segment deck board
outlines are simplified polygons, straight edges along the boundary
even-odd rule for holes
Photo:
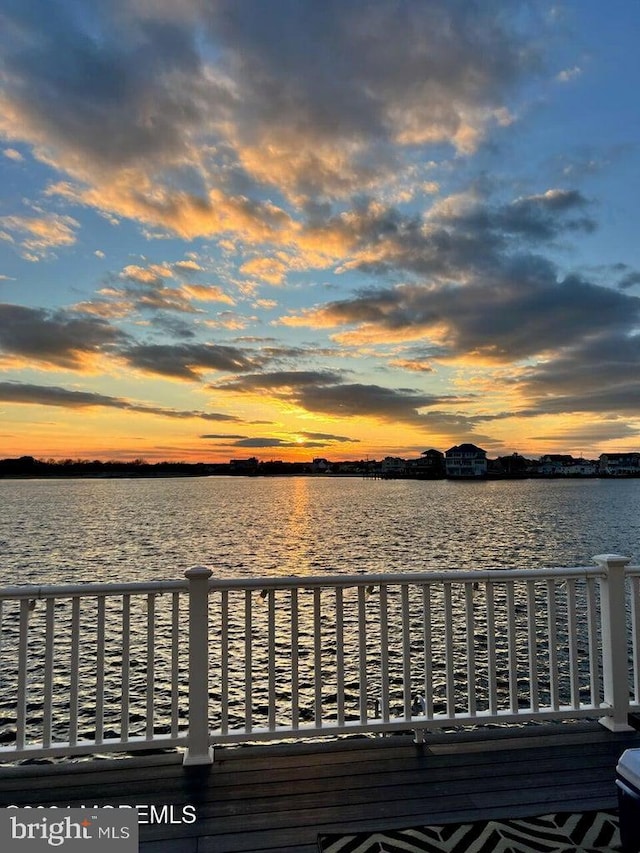
[[[315,853],[317,833],[398,828],[427,823],[532,815],[550,811],[607,808],[616,806],[615,765],[624,748],[640,747],[640,733],[611,733],[594,722],[537,725],[517,729],[489,728],[446,733],[428,733],[425,744],[415,745],[409,736],[346,739],[326,742],[217,748],[213,767],[184,768],[177,753],[61,764],[0,766],[0,805],[173,805],[176,815],[185,803],[196,807],[197,823],[140,825],[141,852],[150,853]]]

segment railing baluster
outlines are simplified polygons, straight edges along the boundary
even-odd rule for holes
[[[514,582],[506,581],[507,619],[508,649],[509,685],[510,709],[512,713],[518,713],[518,708],[517,657],[516,634],[515,595],[514,586]]]
[[[537,641],[536,596],[536,589],[534,581],[528,581],[526,585],[527,589],[527,627],[528,647],[529,677],[531,704],[531,708],[533,712],[539,711],[539,689],[538,666]]]
[[[587,608],[587,621],[590,687],[591,706],[598,709],[602,701],[602,691],[601,668],[599,662],[601,645],[598,635],[598,622],[595,578],[588,578],[586,582]]]
[[[275,597],[275,589],[269,589],[267,598],[268,602],[268,727],[270,731],[274,731],[276,726],[276,650],[275,646],[276,636]]]
[[[253,666],[252,656],[253,644],[253,640],[252,595],[250,590],[246,590],[244,597],[245,618],[244,633],[244,682],[245,710],[245,728],[247,732],[251,732],[253,727],[253,692],[252,688]]]
[[[298,590],[295,588],[291,590],[291,696],[292,718],[292,727],[294,730],[298,729],[300,720],[299,707],[299,652],[298,648],[299,638],[299,613]]]
[[[42,739],[43,747],[50,748],[52,741],[52,721],[54,653],[55,599],[50,597],[46,602],[45,649],[45,656],[43,702],[43,735]]]
[[[96,687],[95,710],[96,719],[95,722],[95,737],[96,743],[102,743],[104,736],[104,709],[105,669],[105,596],[98,596],[97,601],[96,651]]]
[[[557,618],[556,593],[556,581],[550,578],[547,582],[548,629],[549,678],[550,682],[550,704],[552,709],[558,710],[560,706],[560,697],[558,659]]]
[[[475,645],[474,591],[473,584],[465,583],[466,644],[467,666],[467,704],[469,715],[476,716],[476,692],[475,688],[476,678]]]
[[[570,686],[571,706],[577,709],[580,705],[579,672],[578,659],[577,615],[576,584],[574,578],[569,578],[566,583],[568,634],[569,670]]]
[[[81,600],[79,596],[74,596],[72,600],[71,646],[70,665],[70,699],[69,722],[69,741],[70,745],[76,745],[78,738],[79,681],[79,655],[80,633],[80,604]]]
[[[380,710],[383,721],[388,722],[390,717],[389,676],[389,637],[388,614],[388,588],[386,584],[381,584],[379,589],[380,607],[380,632],[381,654],[381,694],[380,698],[381,706]]]
[[[221,730],[222,734],[227,734],[229,729],[229,590],[223,589],[221,593],[221,649],[220,672],[221,714]]]
[[[365,597],[366,591],[364,586],[359,586],[357,591],[358,599],[358,626],[359,648],[358,661],[359,659],[359,688],[360,692],[359,699],[360,722],[365,725],[368,719],[367,701],[368,695],[367,660],[367,651],[366,642],[367,638],[366,625],[366,604]]]
[[[179,644],[180,636],[180,595],[177,591],[172,594],[171,651],[171,733],[173,737],[177,737],[179,730],[179,689],[181,681],[180,674],[180,648]]]
[[[337,704],[337,721],[339,726],[342,727],[345,721],[345,677],[344,654],[344,610],[343,591],[342,587],[335,587],[336,605],[336,682]]]
[[[20,749],[24,748],[26,737],[26,716],[28,661],[28,644],[29,602],[26,598],[20,602],[19,632],[17,701],[16,716],[16,747]]]
[[[321,612],[321,588],[317,587],[313,592],[314,599],[313,606],[314,642],[314,711],[315,725],[321,728],[323,715],[322,702],[322,635]]]
[[[412,715],[411,665],[411,629],[409,607],[409,589],[407,584],[402,584],[401,589],[402,625],[402,634],[403,650],[402,654],[403,668],[403,697],[404,715],[405,719],[411,719]]]
[[[447,581],[444,585],[444,607],[445,629],[445,658],[446,676],[445,680],[446,686],[446,708],[448,717],[453,718],[455,714],[455,690],[454,667],[453,611],[452,606],[452,583]]]
[[[640,703],[640,578],[636,577],[631,577],[630,582],[631,626],[632,632],[631,641],[633,673],[633,694],[635,703]]]
[[[486,584],[487,630],[487,666],[488,688],[488,704],[489,714],[493,716],[497,714],[498,707],[497,688],[497,664],[496,649],[495,616],[494,585],[489,580]]]
[[[147,740],[153,739],[154,725],[155,661],[155,595],[152,593],[147,595],[147,641],[146,672],[146,723],[145,728]]]
[[[433,670],[432,643],[431,584],[424,584],[422,587],[423,596],[422,594],[423,647],[424,659],[424,690],[425,716],[431,719],[434,713],[433,702]]]
[[[122,595],[122,648],[121,671],[121,741],[125,742],[129,740],[130,722],[130,628],[131,606],[131,598],[129,594]]]

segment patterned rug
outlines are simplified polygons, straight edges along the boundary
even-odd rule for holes
[[[381,832],[344,835],[318,835],[318,846],[321,853],[617,853],[621,850],[617,812],[595,811],[582,813],[559,813],[524,819],[494,820],[463,824],[444,824]]]

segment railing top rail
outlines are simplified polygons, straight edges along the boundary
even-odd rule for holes
[[[227,590],[307,588],[324,587],[351,587],[387,584],[467,583],[484,581],[503,582],[515,580],[533,580],[604,577],[606,573],[601,566],[525,569],[447,570],[432,572],[341,574],[306,576],[269,577],[234,579],[212,577],[209,581],[209,590]]]
[[[469,570],[449,570],[422,572],[350,574],[346,573],[306,576],[227,578],[212,577],[209,581],[209,590],[252,590],[329,587],[352,587],[388,584],[463,583],[482,582],[506,582],[518,580],[531,581],[548,579],[593,578],[604,577],[606,573],[602,566],[557,567],[522,569],[504,569],[500,568]],[[37,599],[131,594],[138,595],[188,591],[189,582],[186,578],[182,580],[167,580],[117,583],[113,582],[39,585],[29,584],[0,587],[0,599]],[[640,576],[640,565],[625,567],[625,575],[634,577]]]
[[[30,599],[65,598],[78,596],[85,597],[108,595],[137,594],[151,594],[155,593],[187,591],[189,586],[188,581],[184,580],[169,580],[146,582],[129,582],[121,583],[113,582],[39,585],[29,584],[0,587],[0,599]]]

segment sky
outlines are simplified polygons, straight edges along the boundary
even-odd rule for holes
[[[640,168],[640,8],[635,0],[543,2],[512,0],[177,0],[0,0],[0,457],[221,461],[252,456],[265,460],[417,458],[424,450],[473,441],[492,458],[515,452],[535,457],[552,451],[594,457],[606,451],[640,450],[640,242],[638,238]]]

